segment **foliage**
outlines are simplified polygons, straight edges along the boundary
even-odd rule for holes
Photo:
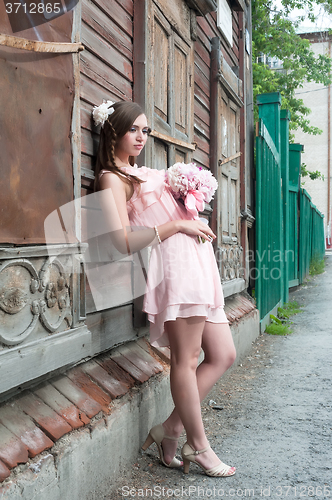
[[[285,303],[282,308],[278,307],[278,316],[279,318],[288,319],[293,315],[302,312],[299,305],[296,301],[291,301],[293,302]]]
[[[295,90],[302,87],[305,81],[320,83],[327,87],[332,81],[331,76],[331,59],[326,55],[315,55],[311,48],[310,42],[296,33],[296,28],[303,18],[299,17],[297,22],[291,21],[288,16],[296,8],[306,8],[309,19],[314,21],[315,17],[313,11],[316,5],[323,6],[328,13],[332,13],[332,0],[325,1],[321,0],[294,0],[290,1],[282,0],[279,8],[275,5],[274,0],[253,0],[252,4],[253,38],[253,63],[254,103],[258,94],[279,91],[282,96],[282,109],[288,109],[291,113],[290,131],[300,128],[305,132],[315,135],[321,133],[320,129],[311,125],[308,116],[311,110],[303,104],[303,100],[295,96]],[[283,62],[283,70],[272,70],[265,64],[257,62],[257,58],[262,54],[271,57],[275,57]],[[258,118],[257,105],[255,111],[256,122]]]
[[[289,326],[291,324],[290,319],[291,316],[300,312],[301,312],[300,305],[295,301],[283,304],[283,308],[279,307],[278,310],[277,316],[270,314],[271,323],[266,326],[265,332],[274,335],[287,335],[292,333],[292,332]]]
[[[270,325],[266,326],[265,333],[271,334],[274,335],[287,335],[291,333],[293,333],[287,325],[280,324],[277,324],[273,322],[272,321]]]
[[[309,275],[313,275],[322,274],[325,270],[325,263],[324,259],[320,259],[315,257],[314,256],[311,260],[309,268]]]
[[[302,177],[309,176],[311,180],[320,179],[325,180],[323,174],[317,170],[313,172],[307,170],[307,168],[306,164],[302,163],[301,166],[301,175]]]

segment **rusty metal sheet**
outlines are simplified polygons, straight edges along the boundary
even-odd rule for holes
[[[73,179],[71,137],[71,124],[74,93],[73,63],[71,54],[38,53],[14,48],[0,46],[0,53],[0,184],[1,194],[0,217],[0,243],[25,244],[44,243],[44,221],[49,213],[73,199]],[[36,27],[19,32],[15,32],[15,36],[37,41],[52,42],[71,42],[72,25],[72,12],[68,12],[54,20]],[[14,35],[3,3],[0,2],[0,33]]]

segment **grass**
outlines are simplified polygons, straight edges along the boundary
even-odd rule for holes
[[[291,324],[290,317],[295,314],[301,312],[300,305],[295,301],[284,303],[283,307],[278,308],[277,316],[270,314],[271,323],[266,326],[265,332],[274,335],[287,335],[293,333],[289,325]]]
[[[302,312],[299,305],[296,301],[292,301],[292,302],[287,303],[281,308],[280,306],[278,309],[278,317],[282,319],[288,319],[293,315]]]
[[[265,333],[267,333],[273,335],[288,335],[292,333],[291,329],[286,325],[283,324],[281,325],[273,323],[272,323],[267,326],[266,325]]]
[[[318,259],[320,258],[313,257],[310,263],[309,270],[309,275],[311,276],[321,274],[325,271],[325,263],[324,258],[322,259]]]

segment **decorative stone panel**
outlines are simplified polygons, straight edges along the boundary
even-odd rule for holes
[[[0,393],[56,369],[78,361],[85,355],[90,354],[90,334],[84,324],[85,314],[84,308],[85,300],[81,295],[85,290],[85,276],[83,262],[83,254],[81,244],[47,246],[4,248],[0,249]]]
[[[216,256],[218,264],[220,274],[222,282],[227,282],[234,279],[243,278],[244,272],[243,266],[243,262],[242,247],[237,245],[226,244],[218,248]]]
[[[0,268],[0,308],[2,309],[1,320],[0,342],[7,346],[19,344],[33,334],[39,320],[47,332],[56,332],[60,327],[72,327],[71,303],[70,298],[72,275],[66,272],[60,259],[56,258],[47,258],[39,272],[31,261],[24,259],[14,259],[4,262]],[[67,320],[67,325],[62,325],[63,320]]]

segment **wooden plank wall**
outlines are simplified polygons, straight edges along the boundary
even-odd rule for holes
[[[98,130],[94,126],[91,113],[94,105],[98,105],[105,100],[132,100],[133,78],[133,0],[82,0],[82,39],[85,49],[81,54],[81,61],[80,68],[81,74],[80,87],[81,109],[81,143],[82,197],[93,192],[93,174],[99,138]],[[89,280],[87,279],[86,288],[87,306],[88,320],[88,326],[96,338],[100,324],[105,320],[103,312],[94,313],[95,309],[90,288]],[[111,291],[120,291],[127,293],[131,288],[131,263],[128,263],[128,269],[122,273],[122,279],[119,284],[113,271],[109,282],[113,284],[117,282],[118,287],[111,287]],[[108,336],[104,348],[109,348],[117,339],[113,332],[114,328],[108,325],[106,330],[113,333]],[[124,308],[116,308],[113,313],[122,326],[127,320],[123,315]],[[125,333],[122,327],[122,341],[131,338],[135,333],[132,328]],[[82,207],[82,219],[88,216],[83,200]],[[99,304],[99,309],[108,309],[112,307],[111,302],[103,308]],[[131,322],[131,305],[128,314]],[[109,290],[108,298],[112,295]],[[123,303],[129,301],[124,299]]]
[[[82,138],[82,172],[92,172],[98,141],[98,135],[94,131],[91,119],[91,113],[93,105],[101,103],[103,99],[119,100],[124,99],[132,99],[133,77],[133,0],[83,0],[82,7],[82,40],[86,48],[81,55],[81,116]],[[195,44],[195,61],[194,76],[195,86],[194,119],[195,123],[194,134],[194,139],[197,145],[193,160],[200,165],[209,166],[210,116],[210,39],[216,36],[220,36],[216,21],[216,12],[203,17],[197,17],[197,30],[198,38]],[[230,66],[239,66],[239,26],[238,13],[233,10],[233,48],[229,47],[222,37],[223,56]],[[82,196],[92,191],[92,181],[89,175],[82,175]]]
[[[82,32],[81,39],[85,46],[85,50],[81,54],[81,79],[80,83],[82,147],[82,197],[93,192],[93,173],[98,144],[98,134],[93,124],[91,114],[94,105],[100,104],[104,99],[119,100],[131,100],[133,96],[133,28],[134,0],[82,0]],[[216,12],[203,17],[197,16],[197,40],[194,44],[195,51],[194,68],[195,97],[194,102],[194,139],[197,145],[193,160],[199,165],[210,166],[210,63],[211,39],[216,36],[220,36],[216,21]],[[230,67],[239,65],[239,25],[237,12],[233,12],[233,47],[229,48],[223,41],[223,56]],[[89,283],[87,285],[87,296],[90,297]],[[93,307],[88,307],[89,314],[93,311]],[[182,161],[184,158],[175,158]]]
[[[82,0],[82,41],[86,48],[81,54],[81,119],[82,141],[82,196],[92,192],[92,174],[94,166],[94,158],[97,152],[98,136],[93,126],[91,115],[93,107],[108,99],[115,101],[132,99],[133,69],[133,0]]]
[[[194,73],[195,89],[194,112],[194,140],[197,144],[193,160],[199,165],[210,167],[210,71],[210,55],[211,45],[210,41],[213,37],[220,36],[220,32],[217,27],[216,16],[216,11],[204,17],[197,17],[197,39],[194,46],[195,50],[195,64]],[[233,46],[231,49],[221,36],[223,56],[230,67],[239,66],[239,17],[238,12],[233,11]]]

